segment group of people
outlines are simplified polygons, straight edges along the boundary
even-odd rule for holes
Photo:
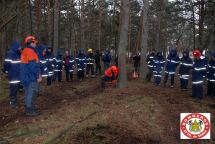
[[[23,49],[18,41],[13,42],[10,49],[7,53],[4,62],[3,72],[7,75],[9,80],[10,100],[10,105],[14,108],[18,108],[17,95],[20,85],[24,88],[25,94],[25,111],[26,115],[31,116],[35,116],[39,114],[35,106],[35,102],[36,96],[39,90],[39,84],[43,79],[47,79],[47,85],[49,86],[55,81],[62,82],[62,72],[64,67],[66,81],[73,81],[73,74],[76,69],[77,73],[77,80],[82,81],[86,77],[88,77],[91,73],[91,77],[95,77],[96,74],[102,74],[102,67],[100,62],[103,61],[105,73],[106,75],[102,77],[102,84],[104,87],[104,82],[110,80],[108,77],[112,77],[112,72],[113,68],[116,73],[116,66],[111,66],[111,54],[107,49],[103,54],[98,51],[98,49],[94,55],[92,48],[88,49],[86,54],[83,48],[80,48],[77,55],[75,56],[69,54],[69,51],[66,51],[64,56],[59,52],[54,56],[52,47],[48,47],[43,44],[39,44],[37,40],[34,36],[27,36],[24,41],[24,45]],[[94,70],[94,65],[96,66],[95,71]]]
[[[47,85],[51,85],[53,81],[62,81],[62,71],[65,70],[66,81],[72,81],[75,69],[77,73],[77,78],[80,82],[86,77],[95,77],[96,74],[101,74],[102,72],[100,61],[103,61],[104,65],[104,74],[101,78],[101,86],[105,89],[105,83],[108,82],[115,84],[117,79],[119,70],[118,70],[117,66],[111,64],[112,59],[109,51],[105,51],[103,55],[97,50],[94,55],[93,49],[89,48],[86,54],[83,48],[80,48],[76,56],[70,55],[69,51],[66,51],[64,56],[59,52],[54,56],[52,47],[47,47],[42,44],[38,44],[37,39],[33,36],[27,36],[24,41],[25,45],[23,49],[18,41],[14,41],[5,58],[3,72],[7,74],[8,76],[10,87],[10,104],[13,108],[17,108],[18,104],[17,99],[17,93],[21,85],[23,86],[25,93],[25,111],[26,115],[31,116],[39,115],[35,105],[36,94],[39,90],[39,83],[45,78],[47,81]],[[148,72],[146,78],[147,81],[151,81],[152,76],[154,79],[154,84],[159,85],[161,84],[164,71],[164,77],[163,82],[165,87],[170,76],[171,87],[174,87],[174,80],[177,68],[179,65],[179,72],[181,89],[187,90],[191,71],[192,69],[192,95],[199,99],[203,99],[203,88],[205,80],[207,80],[207,95],[213,97],[215,96],[215,52],[207,52],[207,54],[202,54],[200,50],[192,51],[193,59],[190,58],[189,51],[184,51],[183,56],[179,58],[176,48],[171,48],[166,59],[164,57],[161,52],[157,52],[153,50],[148,54],[146,60],[148,67]],[[138,73],[141,59],[139,53],[133,57],[135,70],[135,73]],[[94,72],[94,66],[96,67]]]
[[[146,60],[148,67],[148,72],[146,76],[146,81],[151,81],[152,76],[153,78],[155,86],[156,85],[160,85],[164,74],[163,83],[165,87],[169,78],[170,78],[170,87],[174,87],[174,79],[176,75],[177,68],[179,65],[178,74],[180,78],[180,86],[182,90],[186,90],[188,87],[188,85],[190,77],[192,77],[192,96],[198,99],[202,99],[204,95],[204,84],[206,80],[207,82],[207,96],[214,97],[215,97],[215,51],[211,52],[209,51],[205,51],[201,52],[201,51],[197,49],[192,52],[193,58],[190,57],[189,52],[188,50],[183,51],[183,55],[180,59],[177,51],[175,48],[171,48],[173,49],[170,49],[169,53],[166,59],[164,57],[161,52],[157,52],[153,50],[148,54]],[[138,70],[137,66],[139,66],[140,56],[138,54],[133,57],[134,63],[135,71]]]

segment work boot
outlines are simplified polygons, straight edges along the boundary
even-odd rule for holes
[[[10,100],[10,104],[11,108],[16,109],[18,109],[18,105],[17,102],[11,101]]]
[[[32,108],[26,108],[25,115],[28,116],[33,117],[34,116],[38,116],[39,114],[39,112]]]

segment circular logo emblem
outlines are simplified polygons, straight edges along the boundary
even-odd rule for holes
[[[203,115],[201,114],[197,114],[193,113],[195,114],[190,114],[185,117],[184,118],[181,123],[181,127],[180,127],[182,132],[183,132],[184,135],[191,139],[200,139],[204,137],[208,133],[210,129],[210,125],[209,120]]]

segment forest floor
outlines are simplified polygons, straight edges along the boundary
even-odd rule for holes
[[[159,86],[155,86],[151,83],[143,83],[142,81],[130,79],[128,82],[129,88],[118,89],[109,86],[106,90],[101,90],[99,84],[99,78],[90,78],[80,82],[67,82],[57,83],[50,87],[44,87],[37,100],[37,106],[42,114],[32,118],[24,116],[23,93],[19,95],[20,106],[18,110],[14,110],[9,107],[7,97],[0,99],[0,143],[23,144],[111,144],[186,144],[190,143],[201,144],[215,144],[215,121],[214,117],[215,111],[215,99],[206,98],[200,102],[191,97],[191,90],[185,91],[181,91],[178,87],[178,82],[174,88],[171,88]],[[212,140],[193,141],[189,140],[180,140],[179,123],[180,125],[180,112],[210,112],[212,116],[211,120]]]

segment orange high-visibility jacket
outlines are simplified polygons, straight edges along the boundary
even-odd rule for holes
[[[21,59],[20,72],[20,76],[21,84],[22,82],[23,86],[27,86],[32,82],[37,82],[38,77],[39,79],[40,73],[40,68],[39,59],[34,49],[28,47],[24,49],[21,55]]]
[[[106,70],[105,71],[105,76],[107,76],[111,78],[114,76],[112,75],[113,73],[115,78],[118,74],[118,68],[116,66],[112,66]]]
[[[24,48],[24,49],[21,55],[21,63],[27,64],[29,61],[33,61],[34,60],[38,63],[39,63],[39,59],[38,56],[34,50],[30,48]]]

